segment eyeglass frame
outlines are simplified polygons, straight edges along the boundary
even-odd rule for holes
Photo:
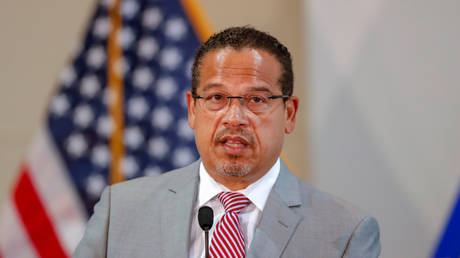
[[[230,106],[232,101],[232,99],[238,99],[240,100],[240,104],[246,108],[248,110],[254,113],[247,105],[242,103],[242,99],[243,101],[245,97],[245,95],[241,96],[234,96],[230,95],[228,96],[222,96],[224,97],[228,99],[229,99],[228,103],[221,108],[222,109],[215,110],[211,110],[207,108],[206,107],[207,110],[215,112],[223,110],[226,107]],[[272,95],[267,97],[269,98],[267,99],[283,99],[284,102],[292,96],[288,95]],[[192,92],[192,98],[195,99],[205,99],[205,97]],[[224,94],[219,94],[221,95],[226,95]],[[214,94],[217,95],[219,95],[218,94]]]

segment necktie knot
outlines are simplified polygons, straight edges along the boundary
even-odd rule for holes
[[[250,202],[248,198],[242,194],[241,193],[231,192],[222,192],[218,194],[218,196],[219,201],[223,204],[226,213],[233,212],[238,213],[243,209],[248,206]]]

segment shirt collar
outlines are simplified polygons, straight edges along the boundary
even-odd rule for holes
[[[244,189],[236,191],[243,194],[261,211],[263,211],[265,205],[269,194],[275,182],[278,177],[280,170],[280,159],[278,158],[274,165],[270,169],[265,175]],[[199,186],[198,203],[200,207],[205,204],[212,199],[218,194],[223,191],[230,191],[227,187],[215,181],[207,172],[202,162],[200,163],[199,176],[200,179]]]

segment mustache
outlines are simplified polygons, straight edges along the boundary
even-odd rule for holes
[[[219,143],[221,138],[228,136],[236,136],[244,138],[248,143],[252,145],[253,144],[255,143],[255,140],[252,134],[249,133],[243,129],[240,128],[235,130],[236,129],[232,129],[226,128],[222,130],[218,132],[217,132],[214,138],[214,143]]]

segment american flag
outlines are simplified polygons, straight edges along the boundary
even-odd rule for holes
[[[178,167],[185,166],[198,158],[193,131],[188,127],[185,93],[190,87],[191,69],[194,53],[200,42],[209,36],[210,30],[197,4],[192,0],[106,0],[98,3],[85,37],[70,65],[63,70],[57,90],[50,99],[49,111],[42,129],[37,135],[24,161],[16,183],[12,188],[11,197],[5,205],[0,223],[0,257],[68,257],[73,251],[82,236],[86,222],[104,187],[108,184],[141,176],[156,175]]]

